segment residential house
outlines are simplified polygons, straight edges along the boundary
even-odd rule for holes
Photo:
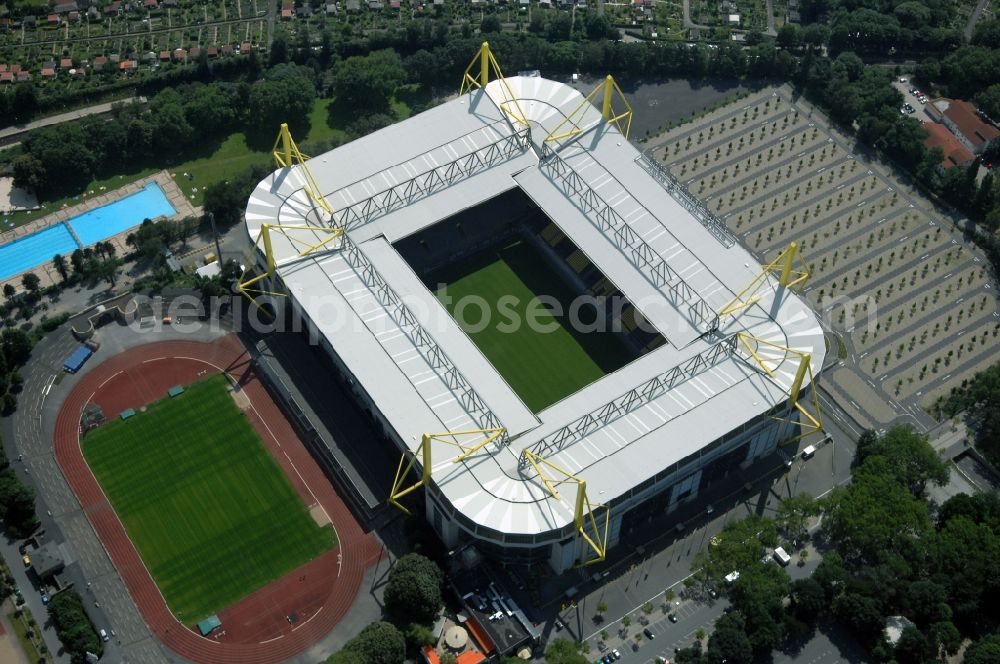
[[[73,23],[77,23],[81,21],[81,16],[79,11],[72,11],[67,14],[69,22]]]
[[[193,60],[197,60],[201,54],[201,48],[198,46],[194,46],[189,49],[188,54],[189,58]]]
[[[390,0],[389,5],[390,9],[395,10],[399,10],[401,6],[400,0]]]
[[[153,11],[159,8],[158,0],[143,0],[143,7],[148,11]]]
[[[980,117],[975,106],[967,101],[943,98],[931,100],[925,107],[928,114],[937,122],[948,128],[961,144],[974,154],[981,154],[991,142],[1000,137],[1000,130]]]
[[[188,54],[186,50],[182,48],[178,48],[173,51],[173,59],[180,62],[184,62],[187,58]]]
[[[297,10],[293,9],[293,14],[298,17],[304,18],[308,18],[313,16],[314,12],[312,7],[309,3],[305,3]]]
[[[169,62],[171,58],[171,54],[169,50],[161,50],[158,57],[161,62]]]
[[[375,11],[380,11],[384,9],[384,0],[368,0],[367,6],[370,10]]]
[[[347,13],[358,13],[360,10],[360,0],[346,0],[346,9]]]
[[[101,70],[108,64],[108,59],[105,55],[95,56],[92,67],[97,71]]]
[[[252,48],[251,43],[247,41],[241,43],[240,48],[240,52],[244,54],[249,54]]]
[[[59,67],[61,69],[69,69],[73,67],[73,60],[70,58],[63,58],[60,60]]]
[[[41,71],[41,75],[43,79],[52,79],[56,78],[56,72],[54,68],[50,67],[43,67]]]
[[[293,8],[289,7],[283,7],[281,10],[281,20],[285,21],[289,21],[293,18],[294,14],[293,12]]]
[[[66,2],[59,2],[54,5],[53,10],[55,14],[67,14],[73,11],[78,11],[79,9],[78,3],[74,0],[71,0]]]
[[[179,0],[161,0],[159,4],[161,8],[166,9],[175,9],[179,7]]]
[[[338,8],[336,3],[327,3],[325,6],[325,14],[328,16],[338,16]]]
[[[222,46],[221,52],[223,56],[227,56],[232,55],[234,51],[234,47],[230,44],[226,44]]]
[[[47,21],[48,26],[58,26],[61,22],[60,17],[56,14],[48,14]]]
[[[9,84],[13,83],[14,79],[14,72],[6,71],[2,71],[4,72],[0,72],[0,84]]]
[[[214,59],[218,57],[218,50],[216,46],[211,46],[207,48],[207,57],[210,59]]]
[[[19,82],[23,82],[31,80],[31,73],[25,70],[20,71],[16,72],[16,80]]]
[[[96,6],[91,6],[87,11],[87,20],[91,22],[99,21],[101,17],[99,11]]]
[[[22,23],[23,28],[32,30],[36,28],[37,21],[36,16],[32,15],[28,15],[23,18]]]
[[[133,59],[127,59],[119,62],[119,71],[125,73],[130,73],[134,71],[138,68],[138,64],[137,60]]]
[[[107,16],[115,16],[120,15],[121,11],[121,4],[122,4],[120,0],[115,0],[106,6],[103,13]]]

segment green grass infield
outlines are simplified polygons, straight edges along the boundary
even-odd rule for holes
[[[190,385],[180,396],[159,400],[126,421],[116,418],[87,434],[83,441],[83,454],[160,589],[171,611],[188,626],[208,617],[335,546],[336,536],[332,526],[319,527],[284,473],[231,396],[227,377],[217,374]]]
[[[545,258],[524,241],[515,241],[504,246],[485,250],[455,264],[437,270],[425,277],[425,284],[447,284],[445,304],[487,358],[532,412],[540,411],[631,361],[635,357],[612,332],[579,332],[572,329],[565,315],[575,295],[556,274]],[[491,310],[491,322],[481,330],[480,308],[468,306],[456,316],[456,310],[467,295],[484,298]],[[532,302],[540,295],[554,297],[562,306],[563,316],[558,318],[535,307]],[[505,296],[504,312],[514,312],[521,324],[511,331],[503,325],[506,315],[498,305]],[[526,323],[529,309],[539,325],[534,329]]]

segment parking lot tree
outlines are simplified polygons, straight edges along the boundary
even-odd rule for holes
[[[406,655],[405,651],[406,641],[402,633],[393,624],[383,621],[368,624],[354,637],[348,641],[340,651],[326,660],[327,664],[399,664],[405,660]]]
[[[693,645],[676,651],[674,661],[678,664],[703,664],[705,660],[702,649],[700,644]]]
[[[967,649],[964,654],[963,664],[994,664],[1000,660],[1000,633],[993,633],[985,636],[973,642]]]
[[[1000,463],[1000,362],[979,373],[965,386],[955,389],[939,408],[946,417],[954,417],[964,412],[966,421],[973,433],[976,446],[983,454],[995,464]]]
[[[880,640],[883,632],[886,617],[884,613],[880,602],[876,599],[852,592],[848,592],[837,597],[834,601],[832,607],[834,616],[852,632],[866,647],[870,648]]]
[[[896,556],[912,553],[917,542],[925,538],[931,529],[927,503],[915,497],[895,476],[896,470],[884,456],[873,456],[865,461],[857,470],[850,487],[836,489],[826,501],[826,517],[822,526],[848,566],[877,565]]]
[[[742,572],[757,563],[766,547],[777,546],[777,526],[773,520],[754,514],[741,520],[728,522],[721,533],[712,539],[711,544],[696,554],[694,566],[698,571],[699,579],[704,583],[721,585],[726,575],[733,571]]]
[[[759,563],[744,570],[730,589],[730,600],[745,619],[744,631],[750,641],[753,651],[761,656],[779,645],[784,635],[783,601],[789,593],[790,581],[784,569],[776,565]]]
[[[877,436],[873,443],[866,442],[864,449],[859,445],[858,451],[861,471],[869,459],[883,458],[896,480],[906,487],[916,496],[922,496],[927,482],[932,482],[940,486],[948,481],[948,466],[929,443],[927,437],[916,433],[910,426],[900,425],[892,428],[882,436]]]
[[[16,328],[6,327],[0,335],[0,349],[3,353],[7,362],[8,367],[13,368],[24,364],[30,355],[32,347],[32,342],[30,337],[25,331]]]
[[[580,653],[576,643],[567,639],[561,638],[551,640],[545,652],[545,660],[547,664],[589,664],[589,659]]]
[[[753,660],[753,650],[749,639],[744,629],[745,623],[743,617],[735,612],[724,615],[716,621],[715,628],[709,639],[707,651],[704,660],[711,664],[750,664]]]
[[[905,627],[895,647],[895,659],[900,664],[923,664],[933,656],[931,645],[927,638],[916,627]]]
[[[798,540],[804,538],[807,534],[808,519],[819,514],[819,504],[809,495],[804,492],[785,499],[780,502],[777,509],[776,521],[779,527],[787,537]]]
[[[419,554],[411,553],[399,559],[390,571],[384,595],[384,600],[388,611],[395,616],[429,625],[443,605],[442,594],[443,573],[433,561]]]
[[[930,634],[933,641],[933,649],[938,656],[952,656],[956,654],[961,645],[962,637],[956,626],[950,621],[940,621],[931,626]]]
[[[792,613],[800,620],[809,623],[813,622],[827,607],[827,598],[823,586],[813,578],[804,578],[792,582],[790,592]]]
[[[603,600],[599,600],[596,605],[596,613],[599,618],[603,618],[603,615],[608,612],[608,607],[607,603]]]

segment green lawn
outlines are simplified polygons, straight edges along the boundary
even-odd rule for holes
[[[239,173],[256,164],[268,164],[271,158],[268,153],[256,151],[247,144],[245,134],[238,132],[228,136],[215,151],[209,155],[189,160],[174,166],[167,167],[177,185],[192,204],[198,206],[202,204],[205,188]],[[190,174],[194,178],[184,177],[184,173]]]
[[[331,548],[337,541],[332,526],[318,527],[285,475],[227,391],[227,377],[217,374],[191,385],[181,396],[160,400],[128,420],[115,419],[86,435],[83,444],[84,455],[173,612],[184,623],[190,625],[213,614]]]
[[[535,317],[543,331],[528,325],[526,312],[536,296],[547,295],[559,301],[565,313],[575,295],[560,279],[542,256],[524,242],[517,242],[483,251],[463,261],[426,275],[424,281],[429,284],[447,284],[445,305],[454,316],[463,296],[483,297],[493,310],[492,322],[482,329],[478,306],[466,306],[460,322],[486,357],[531,410],[538,412],[634,359],[634,354],[611,332],[584,332],[571,329],[566,316],[556,318],[547,312]],[[508,319],[505,307],[496,307],[501,297],[511,295],[517,299],[510,309],[522,323],[511,331],[498,324]]]

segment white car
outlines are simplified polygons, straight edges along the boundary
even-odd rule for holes
[[[99,631],[99,635],[102,641],[107,642],[108,642],[110,638],[106,630],[104,629],[100,629]]]

